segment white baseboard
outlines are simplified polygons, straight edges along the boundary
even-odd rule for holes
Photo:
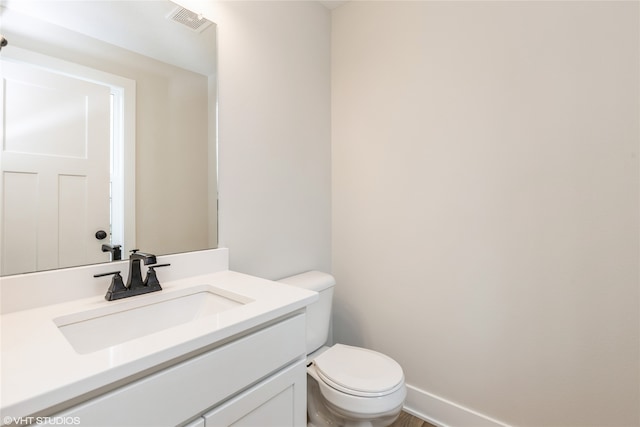
[[[440,427],[510,427],[509,425],[443,398],[430,393],[407,384],[407,397],[405,401],[404,410],[409,413],[430,423]]]

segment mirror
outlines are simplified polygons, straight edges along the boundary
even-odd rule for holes
[[[2,121],[0,239],[0,276],[105,262],[116,259],[118,245],[124,260],[132,248],[159,255],[214,248],[217,244],[216,99],[216,25],[168,0],[121,1],[25,0],[4,0],[0,2],[0,31],[9,42],[0,52],[2,79]]]

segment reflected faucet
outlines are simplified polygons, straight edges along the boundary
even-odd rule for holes
[[[111,261],[116,261],[121,260],[121,245],[105,244],[103,244],[101,248],[102,252],[110,252],[111,254]]]

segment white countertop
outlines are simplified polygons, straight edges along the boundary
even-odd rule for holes
[[[319,297],[315,292],[227,270],[162,283],[163,290],[155,293],[109,302],[101,295],[5,314],[0,317],[0,372],[1,380],[0,411],[2,418],[11,417],[18,418],[46,413],[47,409],[182,356],[303,308]],[[82,311],[125,304],[134,299],[151,297],[156,294],[174,292],[196,285],[208,285],[254,300],[241,306],[217,314],[213,320],[207,317],[87,354],[78,354],[69,343],[52,320],[58,317]]]

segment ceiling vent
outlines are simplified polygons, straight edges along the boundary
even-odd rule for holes
[[[185,8],[181,7],[178,7],[170,13],[166,18],[170,20],[181,24],[185,26],[194,31],[199,33],[203,31],[213,23],[208,20],[201,15],[195,13]]]

